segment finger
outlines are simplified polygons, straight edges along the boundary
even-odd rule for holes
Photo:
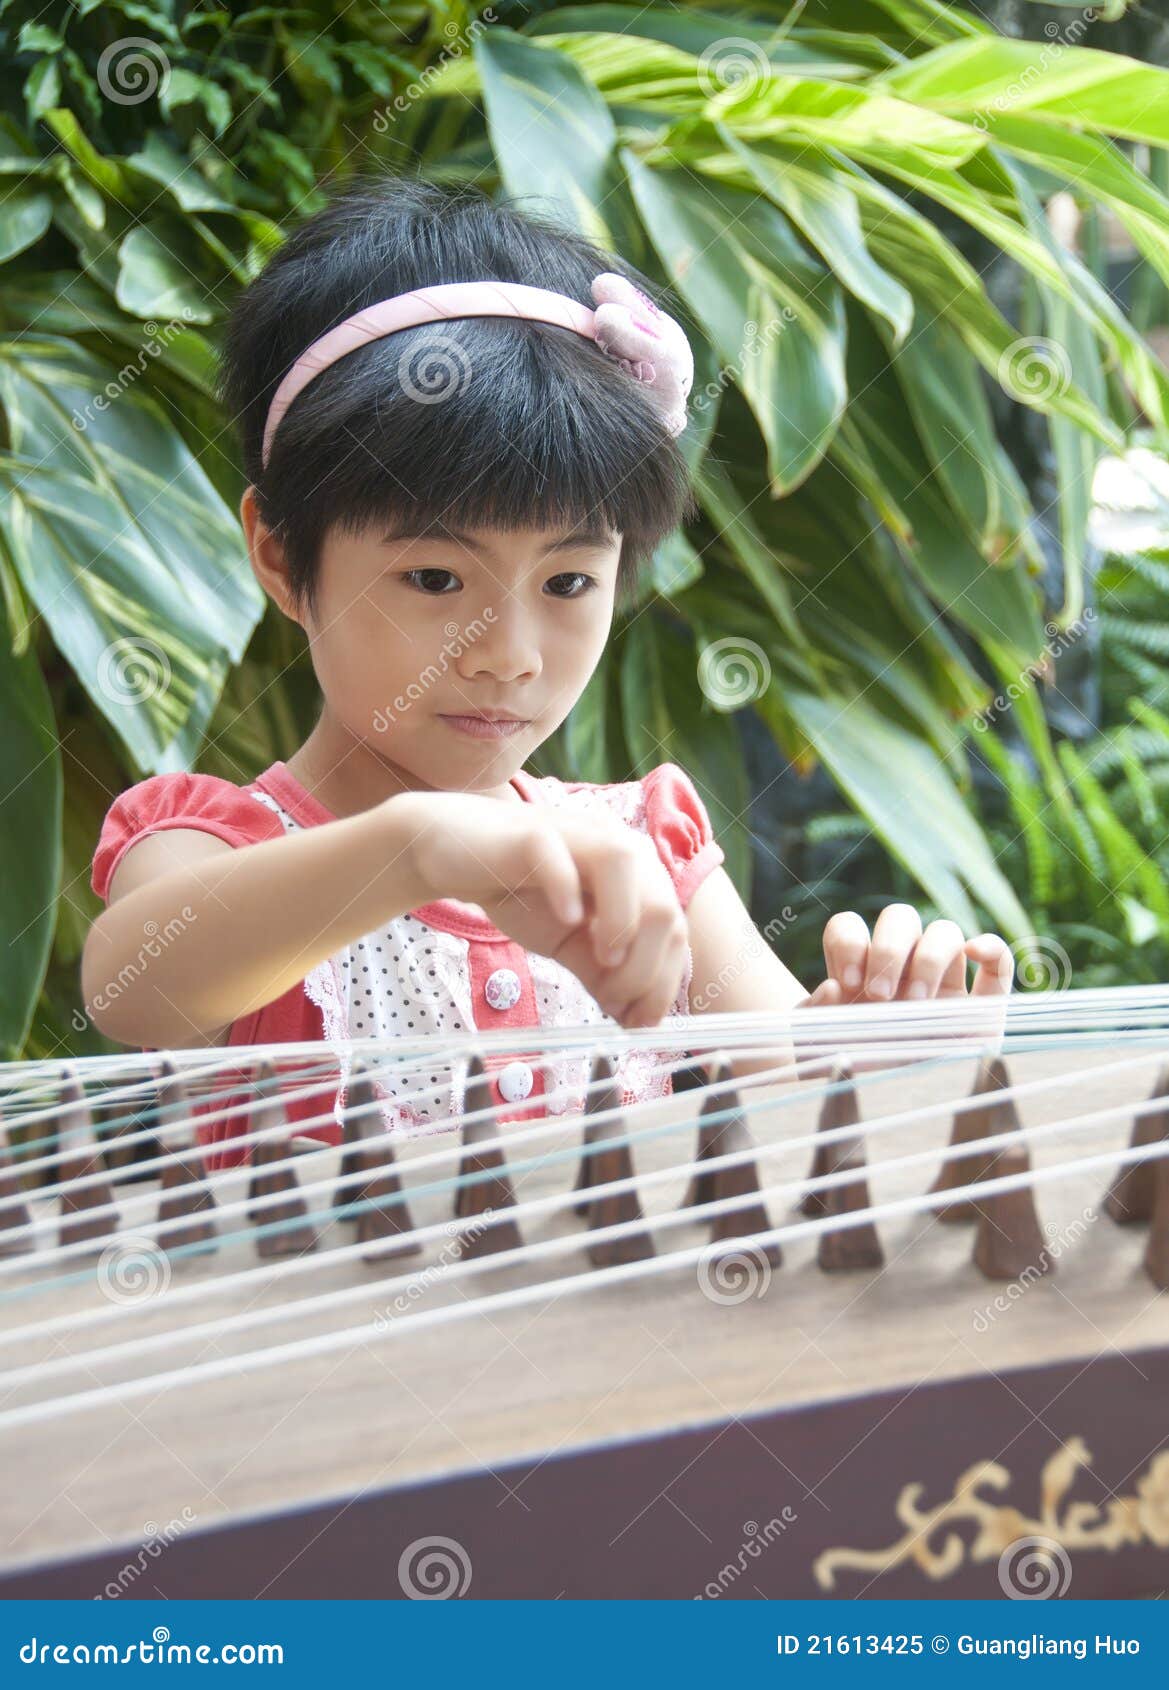
[[[824,926],[823,949],[827,976],[840,981],[845,990],[859,990],[863,982],[870,940],[868,927],[860,915],[853,911],[835,913]]]
[[[673,909],[656,906],[645,912],[639,930],[624,964],[608,973],[603,983],[600,1001],[608,1014],[624,1025],[632,1025],[631,1015],[638,1012],[652,1015],[654,1025],[671,1005],[677,995],[683,970],[687,934],[684,919],[676,905]]]
[[[1002,936],[992,933],[982,933],[966,943],[966,954],[978,965],[971,995],[1009,994],[1012,988],[1015,969],[1015,959],[1010,947]]]
[[[957,923],[947,919],[939,919],[929,923],[914,947],[901,992],[904,997],[915,999],[964,993],[966,989],[965,936]]]
[[[893,999],[898,993],[907,970],[911,966],[915,949],[922,936],[921,917],[913,906],[901,902],[886,906],[880,913],[873,931],[864,983],[867,996],[882,999]]]
[[[520,849],[518,866],[521,871],[516,883],[515,892],[534,891],[543,894],[552,910],[571,928],[584,919],[583,886],[577,863],[567,841],[557,828],[536,830],[526,837]]]
[[[642,880],[636,871],[633,838],[626,832],[614,834],[608,830],[578,829],[570,837],[570,844],[586,896],[591,897],[594,914],[590,926],[595,957],[603,967],[618,966],[626,956],[638,930],[642,901]]]

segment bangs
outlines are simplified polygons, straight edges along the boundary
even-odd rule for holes
[[[617,590],[627,593],[659,543],[692,513],[686,461],[639,383],[590,341],[565,328],[506,318],[459,319],[398,332],[342,359],[309,384],[281,423],[264,480],[265,503],[291,519],[272,524],[284,545],[294,586],[312,608],[316,558],[331,527],[358,536],[373,526],[425,529],[586,529],[623,535]]]
[[[508,317],[455,318],[398,331],[339,358],[301,391],[279,423],[267,466],[261,452],[267,410],[281,380],[308,346],[352,314],[388,297],[440,282],[490,280],[544,287],[592,308],[591,280],[603,270],[618,270],[652,298],[655,286],[633,268],[576,233],[470,190],[449,190],[413,177],[360,182],[296,229],[237,300],[228,322],[220,365],[220,396],[240,427],[244,467],[264,523],[280,539],[296,601],[315,609],[321,547],[333,528],[359,536],[374,524],[409,529],[568,529],[598,525],[623,535],[617,589],[626,593],[659,543],[697,513],[684,455],[643,385],[589,338],[558,325]]]

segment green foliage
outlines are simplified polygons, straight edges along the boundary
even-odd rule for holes
[[[77,955],[94,906],[87,873],[99,822],[114,792],[146,773],[195,765],[243,779],[296,746],[312,716],[312,678],[253,583],[235,517],[241,480],[212,390],[215,349],[229,302],[294,225],[357,172],[408,170],[516,196],[627,256],[674,294],[697,353],[688,450],[701,500],[700,520],[668,543],[576,712],[539,759],[550,773],[614,780],[672,757],[696,772],[743,892],[749,880],[745,774],[733,711],[753,708],[775,739],[777,766],[825,766],[877,836],[886,870],[966,925],[984,915],[1016,937],[1033,927],[1015,886],[1063,895],[1061,847],[1041,843],[1039,798],[1020,773],[1003,777],[1027,819],[1022,878],[1003,872],[993,839],[971,821],[967,726],[989,702],[988,667],[1018,673],[1040,658],[1044,635],[1034,511],[997,435],[988,395],[995,389],[1046,418],[1057,451],[1067,584],[1064,620],[1082,604],[1085,480],[1103,446],[1119,446],[1139,416],[1164,445],[1168,389],[1161,365],[1092,272],[1051,237],[1043,199],[1062,185],[1127,228],[1158,284],[1169,278],[1169,203],[1162,190],[1169,72],[1070,44],[1037,76],[1042,46],[997,37],[970,12],[932,0],[760,0],[747,18],[712,7],[383,5],[179,6],[172,0],[0,0],[0,48],[17,71],[0,97],[0,586],[8,637],[0,646],[0,688],[25,726],[8,747],[4,918],[24,939],[0,1003],[0,1048],[36,1055],[92,1047],[92,1031],[75,1020]],[[1156,760],[1127,815],[1093,763],[1049,760],[1059,773],[1059,824],[1094,877],[1125,870],[1155,922],[1161,909],[1133,853],[1165,800]],[[956,222],[1003,254],[1026,280],[1036,342],[1006,318],[953,238]],[[1154,708],[1169,703],[1153,685],[1169,621],[1116,627],[1116,667]],[[756,677],[746,693],[723,696],[704,680],[734,647]],[[1114,755],[1142,758],[1158,717]],[[15,822],[35,795],[36,827]]]

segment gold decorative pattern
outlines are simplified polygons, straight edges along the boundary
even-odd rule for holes
[[[1041,1535],[1069,1550],[1110,1550],[1147,1542],[1159,1548],[1169,1548],[1169,1449],[1155,1455],[1131,1495],[1118,1496],[1103,1504],[1065,1501],[1080,1469],[1090,1468],[1092,1457],[1082,1437],[1072,1437],[1044,1463],[1040,1476],[1040,1508],[1037,1517],[978,1494],[980,1487],[1003,1493],[1012,1482],[1011,1472],[997,1462],[983,1460],[960,1474],[950,1499],[930,1511],[919,1506],[924,1486],[916,1481],[902,1488],[895,1507],[897,1518],[907,1527],[904,1535],[894,1543],[877,1551],[835,1547],[819,1554],[812,1566],[819,1587],[833,1589],[838,1571],[846,1569],[879,1573],[911,1561],[932,1581],[951,1577],[962,1565],[996,1560],[1018,1539]],[[973,1522],[978,1532],[970,1544],[957,1532],[949,1532],[935,1549],[930,1542],[940,1527],[958,1522]]]

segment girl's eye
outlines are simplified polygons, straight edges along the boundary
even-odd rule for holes
[[[458,584],[458,578],[449,570],[434,566],[405,572],[402,578],[408,581],[413,581],[416,577],[422,591],[430,596],[441,596],[443,591],[440,585],[437,591],[431,592],[434,577],[446,577]],[[423,578],[431,578],[429,581]]]
[[[554,588],[557,583],[583,583],[578,591],[553,592],[553,596],[568,597],[578,597],[582,596],[596,585],[595,578],[579,573],[565,573],[552,578],[548,584],[548,588]]]

